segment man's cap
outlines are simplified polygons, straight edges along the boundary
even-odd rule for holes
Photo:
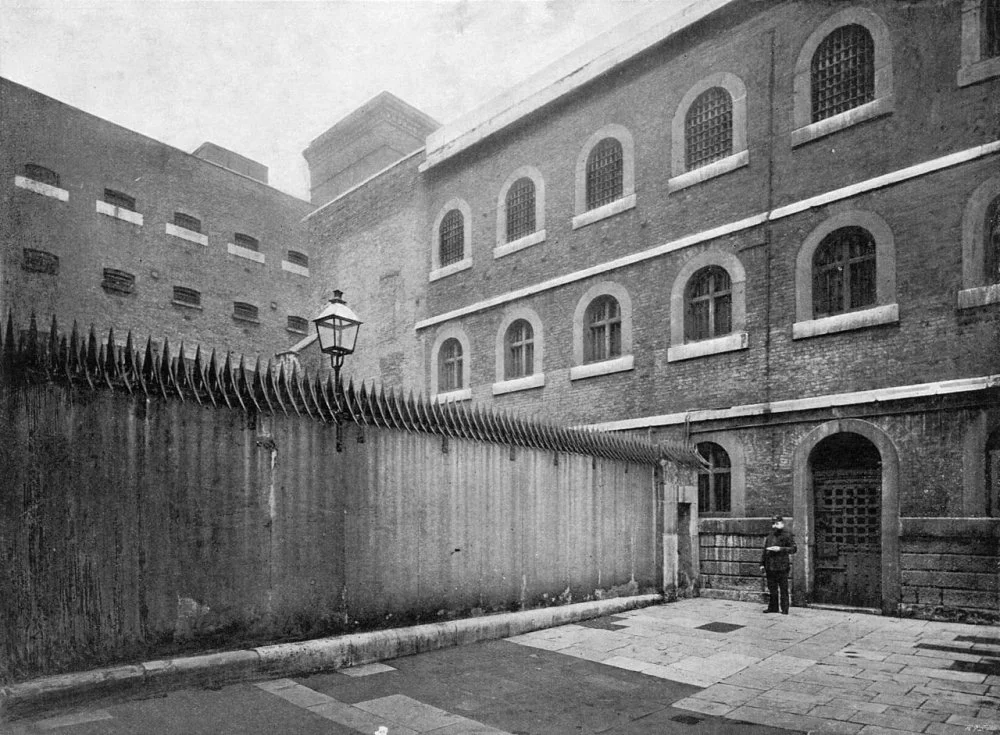
[[[784,518],[780,515],[774,515],[772,518],[772,522],[784,522]]]

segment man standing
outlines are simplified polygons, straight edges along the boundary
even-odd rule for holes
[[[789,605],[788,579],[790,568],[790,555],[798,551],[793,536],[785,527],[783,517],[779,515],[772,518],[772,529],[765,541],[761,564],[761,570],[766,576],[769,598],[769,603],[765,613],[779,613],[779,594],[780,596],[780,612],[788,615]]]

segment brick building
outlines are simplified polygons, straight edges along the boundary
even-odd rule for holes
[[[701,550],[689,571],[705,594],[756,594],[759,535],[773,512],[790,516],[799,541],[792,586],[797,601],[899,610],[961,609],[997,613],[1000,480],[1000,4],[993,0],[936,3],[703,1],[673,16],[655,7],[645,21],[614,30],[479,110],[428,135],[425,147],[368,178],[307,217],[312,247],[327,254],[322,267],[364,294],[357,310],[378,324],[377,345],[351,364],[359,376],[421,389],[443,400],[473,400],[565,422],[695,441],[709,462],[688,510]]]

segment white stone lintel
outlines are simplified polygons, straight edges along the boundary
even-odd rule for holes
[[[232,243],[228,243],[227,246],[228,253],[243,258],[257,262],[262,264],[265,263],[265,258],[264,254],[254,250],[236,245]]]
[[[51,197],[63,201],[68,201],[69,193],[67,190],[47,184],[19,175],[15,177],[15,186],[41,195]]]

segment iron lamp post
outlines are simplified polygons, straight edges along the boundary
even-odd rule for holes
[[[360,327],[363,323],[344,301],[340,290],[334,290],[333,297],[320,314],[312,320],[315,325],[321,351],[330,356],[331,366],[335,374],[335,390],[341,391],[340,372],[345,357],[354,352]],[[343,418],[337,416],[337,452],[342,450],[341,424]]]

